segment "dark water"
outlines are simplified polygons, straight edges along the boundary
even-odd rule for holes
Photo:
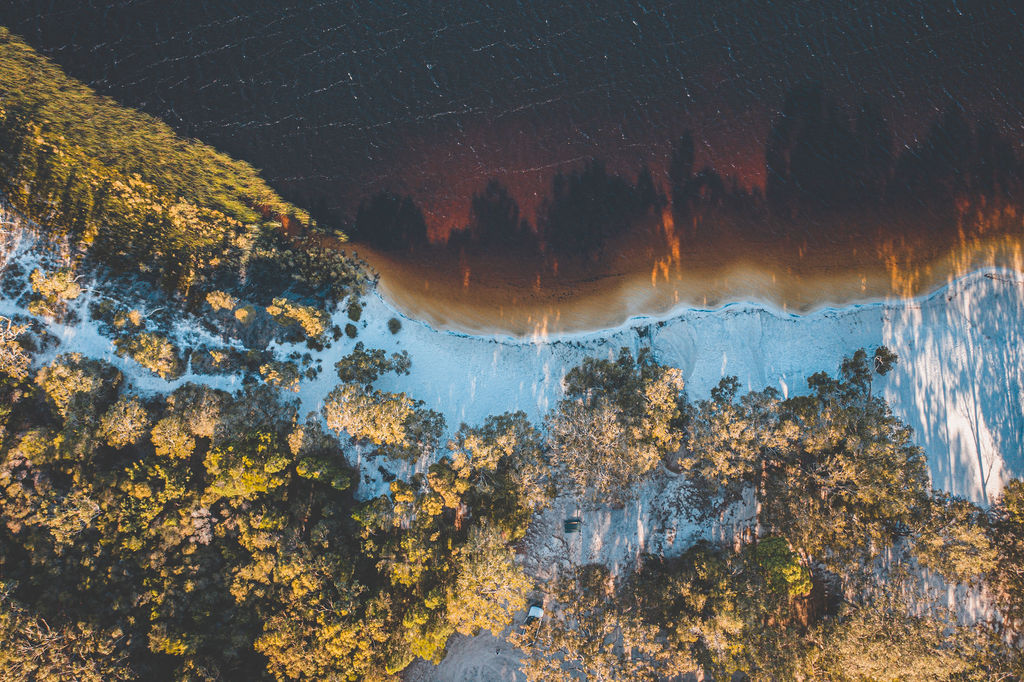
[[[707,163],[751,186],[763,183],[765,137],[788,89],[808,79],[821,81],[844,102],[870,95],[891,120],[898,145],[912,143],[938,112],[956,99],[975,116],[989,116],[1014,140],[1024,140],[1024,25],[1015,0],[846,2],[826,0],[776,3],[754,0],[709,3],[649,1],[531,2],[281,2],[269,0],[25,0],[3,3],[0,20],[77,77],[125,103],[157,115],[181,130],[256,164],[283,194],[331,221],[343,222],[363,197],[384,188],[411,193],[424,208],[432,229],[441,229],[464,221],[469,197],[491,177],[500,177],[529,211],[548,188],[552,173],[592,157],[606,158],[612,168],[633,172],[644,162],[662,174],[671,141],[687,128],[695,130],[698,164]]]

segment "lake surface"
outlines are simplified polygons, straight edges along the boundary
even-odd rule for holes
[[[343,225],[363,198],[382,188],[410,194],[422,205],[432,233],[441,235],[466,221],[470,197],[494,176],[502,180],[532,217],[549,191],[552,174],[592,157],[606,159],[613,170],[634,174],[643,163],[662,181],[672,142],[686,129],[694,129],[697,168],[709,164],[748,187],[764,183],[764,144],[787,91],[807,80],[818,80],[851,106],[868,95],[892,123],[897,146],[913,142],[941,109],[956,100],[974,117],[991,117],[1018,142],[1024,138],[1024,49],[1018,3],[1011,0],[942,2],[902,0],[863,3],[745,0],[705,3],[658,0],[596,0],[585,2],[306,2],[267,0],[99,0],[7,0],[1,20],[75,76],[128,105],[140,107],[179,129],[257,165],[284,195],[332,223]]]

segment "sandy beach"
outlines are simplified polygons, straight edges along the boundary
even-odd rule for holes
[[[560,259],[551,255],[458,253],[440,247],[415,255],[386,253],[356,244],[351,248],[378,273],[380,293],[411,318],[424,320],[436,329],[544,338],[549,335],[612,328],[635,316],[665,316],[684,308],[715,308],[734,301],[769,304],[784,311],[804,313],[827,307],[910,298],[925,294],[969,273],[988,267],[1024,271],[1024,231],[1016,215],[1001,215],[999,219],[975,220],[967,230],[962,222],[926,229],[863,232],[840,239],[810,238],[800,240],[730,234],[726,229],[709,239],[674,234],[663,223],[637,237],[607,246],[596,256]]]

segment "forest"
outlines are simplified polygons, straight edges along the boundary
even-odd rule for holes
[[[297,394],[302,358],[281,361],[269,349],[285,340],[321,349],[342,337],[327,314],[343,305],[355,338],[370,275],[354,258],[292,240],[287,223],[311,224],[307,215],[277,198],[252,169],[92,94],[5,32],[0,43],[4,96],[0,103],[0,184],[6,201],[47,248],[32,271],[5,263],[0,287],[29,312],[0,321],[0,672],[8,680],[394,679],[416,659],[440,662],[452,636],[504,632],[522,652],[527,679],[667,679],[700,669],[715,679],[1020,679],[1024,672],[1019,642],[1024,613],[1024,482],[1014,479],[988,509],[931,489],[923,452],[874,387],[899,359],[884,347],[854,351],[834,373],[808,376],[806,394],[783,397],[774,389],[746,392],[729,376],[708,396],[687,395],[680,370],[660,364],[647,350],[585,360],[564,377],[562,399],[536,424],[517,411],[455,426],[414,396],[382,388],[381,378],[418,371],[407,356],[358,344],[327,371],[332,387],[319,412],[301,414]],[[679,556],[646,556],[636,572],[615,575],[602,565],[579,565],[540,585],[518,559],[532,522],[560,494],[612,509],[628,503],[652,476],[683,476],[694,508],[711,516],[754,499],[756,518],[735,545],[698,543]],[[57,352],[47,324],[69,324],[83,311],[109,336],[116,355],[132,357],[148,378],[175,379],[205,363],[208,376],[245,375],[231,391],[193,380],[165,390],[144,390],[111,363],[76,352]],[[987,590],[999,616],[975,624],[918,599],[923,575]],[[631,188],[592,164],[579,178],[556,180],[556,196],[626,196],[657,196],[646,180]],[[161,314],[205,322],[222,336],[224,347],[179,349],[160,330]],[[421,463],[421,472],[391,479],[385,496],[360,497],[360,462],[387,470],[396,463]],[[474,210],[522,231],[514,201],[492,186]],[[801,193],[800,134],[793,133],[781,198]],[[364,210],[416,215],[408,200],[389,196]],[[680,153],[680,192],[692,192],[684,144]],[[523,611],[543,600],[548,616],[525,624]],[[77,308],[86,286],[97,291],[86,311]]]
[[[565,397],[540,425],[515,412],[460,426],[446,443],[444,419],[407,395],[374,388],[382,374],[413,371],[406,357],[357,348],[336,365],[338,381],[319,415],[298,416],[294,400],[267,383],[232,393],[189,382],[168,393],[141,394],[112,366],[71,352],[35,368],[32,349],[41,341],[27,324],[7,323],[0,355],[3,372],[2,488],[0,666],[8,679],[389,679],[418,657],[439,662],[453,633],[504,632],[524,651],[527,679],[666,679],[699,668],[721,680],[739,671],[755,679],[1011,679],[1022,672],[1020,651],[1009,644],[1024,618],[1024,482],[1013,480],[990,510],[930,489],[925,461],[910,432],[872,392],[873,379],[899,360],[884,348],[848,357],[836,375],[815,374],[808,395],[782,399],[773,389],[739,395],[735,378],[726,378],[708,399],[689,401],[676,370],[624,350],[615,360],[588,360],[565,377]],[[663,467],[687,477],[695,508],[714,513],[752,492],[759,504],[755,522],[735,548],[699,543],[677,557],[648,556],[635,574],[614,576],[604,565],[579,565],[547,585],[536,584],[514,557],[533,517],[563,488],[600,506],[622,504]],[[965,625],[938,606],[919,613],[914,607],[922,567],[951,582],[985,586],[998,604],[1000,621]],[[357,502],[356,448],[365,459],[433,461],[423,473],[390,482],[390,494]],[[543,594],[553,617],[523,625],[522,610]]]
[[[245,272],[252,268],[268,279],[271,292],[295,284],[299,294],[337,301],[360,287],[365,276],[360,266],[345,254],[311,247],[294,250],[295,242],[286,236],[291,226],[311,222],[306,212],[282,200],[248,164],[233,159],[197,141],[180,138],[166,124],[104,98],[67,76],[6,29],[0,29],[0,188],[7,203],[44,230],[50,240],[66,242],[77,262],[143,278],[195,305],[212,289],[245,285]]]

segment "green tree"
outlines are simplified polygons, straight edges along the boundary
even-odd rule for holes
[[[41,387],[52,401],[60,415],[69,421],[89,421],[110,402],[122,378],[121,373],[106,363],[89,359],[77,353],[59,355],[51,364],[41,369],[36,375],[35,383]]]
[[[1001,612],[1011,628],[1019,632],[1024,626],[1024,480],[1014,479],[1007,483],[991,512],[992,519],[990,527],[991,542],[997,553],[989,580],[998,600]]]
[[[363,342],[358,342],[351,353],[337,362],[335,366],[339,379],[346,384],[356,384],[369,385],[375,382],[381,375],[389,373],[404,374],[409,374],[411,362],[406,351],[395,353],[388,357],[385,352],[379,349],[366,350]]]
[[[157,457],[165,457],[173,459],[186,460],[191,456],[196,447],[196,441],[185,422],[177,416],[167,416],[157,421],[151,430],[151,440]]]
[[[615,583],[607,568],[601,565],[589,565],[573,569],[554,583],[551,593],[561,613],[552,613],[521,631],[510,634],[510,642],[526,651],[521,667],[528,681],[607,680],[653,680],[671,678],[687,671],[677,656],[665,647],[664,640],[658,637],[658,628],[645,623],[630,605],[616,598]]]
[[[34,296],[29,305],[29,311],[34,314],[60,318],[66,312],[67,302],[78,298],[82,291],[71,271],[66,269],[49,272],[36,268],[30,273],[30,282]]]
[[[929,496],[928,472],[922,450],[913,444],[911,430],[892,414],[885,402],[871,394],[872,376],[895,362],[882,352],[884,362],[875,370],[862,350],[844,361],[838,380],[820,372],[807,381],[813,393],[782,400],[773,389],[749,393],[737,399],[737,381],[726,377],[708,400],[689,410],[687,454],[680,461],[691,480],[715,493],[725,493],[725,501],[735,500],[743,489],[752,489],[759,506],[757,521],[763,533],[786,536],[808,567],[813,557],[836,569],[844,563],[864,565],[915,527],[926,513]]]
[[[533,514],[545,508],[553,495],[551,475],[541,433],[530,424],[523,412],[515,412],[487,418],[482,426],[474,428],[463,424],[448,445],[450,457],[431,466],[428,473],[428,482],[432,489],[441,495],[446,506],[456,511],[456,523],[460,524],[464,515],[487,516],[517,540],[522,537]]]
[[[206,293],[205,300],[210,307],[215,311],[219,311],[223,310],[232,311],[236,309],[238,305],[238,300],[233,296],[223,291],[217,290],[213,290]]]
[[[128,680],[134,677],[126,664],[124,634],[118,631],[106,631],[85,622],[52,625],[42,618],[32,613],[12,598],[9,586],[3,584],[0,588],[0,653],[0,675],[12,682],[75,680],[86,682],[105,682],[109,680]]]
[[[447,617],[457,631],[466,635],[474,635],[485,628],[497,636],[510,624],[515,613],[525,608],[527,594],[532,587],[532,582],[514,560],[514,553],[498,529],[488,524],[473,527],[465,544],[458,549],[457,577],[448,591]]]
[[[296,303],[285,298],[273,298],[272,304],[266,308],[267,312],[279,323],[283,325],[298,325],[309,339],[319,339],[329,327],[330,318],[325,312],[314,307]]]
[[[990,539],[988,529],[988,519],[984,511],[967,500],[950,496],[946,493],[934,491],[928,505],[928,514],[920,525],[915,542],[915,553],[921,565],[936,571],[950,582],[977,583],[992,570],[998,554]]]
[[[184,370],[184,364],[179,355],[178,350],[170,340],[158,334],[149,332],[144,332],[115,339],[115,347],[118,355],[130,357],[138,363],[163,379],[174,379],[180,376]]]
[[[574,484],[578,492],[594,499],[620,503],[631,498],[645,475],[657,466],[660,461],[680,447],[682,434],[679,424],[683,382],[678,369],[660,367],[645,349],[635,361],[624,347],[615,361],[588,359],[568,373],[564,381],[566,397],[547,418],[548,440],[552,464],[560,467]]]
[[[100,422],[100,431],[111,447],[120,448],[135,444],[144,436],[149,429],[149,414],[138,398],[134,396],[121,398],[107,410]]]
[[[440,414],[423,408],[403,393],[389,393],[353,384],[345,384],[334,389],[328,396],[322,409],[328,427],[355,440],[380,446],[380,451],[388,455],[404,459],[415,460],[425,453],[436,449],[442,432],[444,421]]]
[[[799,557],[792,550],[784,538],[776,537],[760,539],[755,546],[754,553],[757,564],[764,573],[768,589],[785,594],[790,598],[807,596],[811,591],[812,587],[810,571],[800,563]]]
[[[810,636],[818,643],[808,658],[805,675],[813,679],[828,679],[843,682],[859,682],[867,680],[898,680],[917,681],[975,679],[998,679],[995,674],[1002,671],[988,669],[982,658],[987,641],[983,633],[974,629],[958,626],[942,619],[911,614],[913,605],[897,597],[889,589],[889,594],[878,596],[866,603],[846,608],[836,617],[823,622]]]
[[[277,680],[314,679],[373,679],[383,666],[376,655],[381,641],[387,637],[385,616],[373,605],[363,606],[361,598],[365,590],[357,581],[351,565],[338,562],[337,558],[312,555],[304,552],[280,557],[272,579],[279,586],[278,611],[269,614],[263,625],[263,632],[255,641],[255,650],[267,657],[269,671]]]
[[[272,386],[298,393],[301,377],[298,366],[293,362],[289,362],[271,361],[260,366],[259,371],[265,382]]]
[[[263,432],[244,437],[228,445],[212,448],[206,455],[204,463],[209,479],[206,494],[211,502],[220,497],[250,499],[263,495],[286,484],[288,480],[287,470],[292,462],[292,455],[278,443],[274,434]]]
[[[840,380],[819,373],[808,380],[813,395],[790,398],[784,408],[800,433],[793,447],[768,451],[764,470],[761,521],[770,529],[784,534],[801,553],[819,558],[835,568],[846,561],[864,565],[907,533],[926,512],[930,486],[924,452],[913,443],[911,429],[893,415],[887,404],[871,394],[871,370],[863,351],[844,363]]]

